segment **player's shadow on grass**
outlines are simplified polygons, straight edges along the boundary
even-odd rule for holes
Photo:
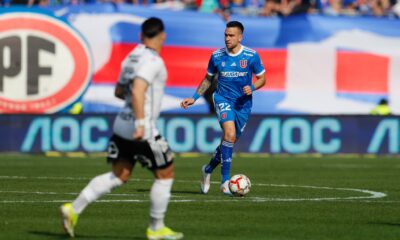
[[[68,237],[65,233],[60,233],[41,231],[29,231],[28,233],[48,239],[118,239],[135,240],[144,240],[147,238],[143,237],[133,237],[135,236],[129,237],[113,236],[105,235],[100,236],[102,235],[95,236],[97,235],[92,235],[78,234],[73,238]]]
[[[400,222],[396,223],[397,222],[371,222],[368,224],[380,225],[391,226],[396,227],[400,227]]]
[[[200,190],[194,191],[196,190],[191,191],[193,190],[187,191],[180,191],[172,190],[171,193],[174,194],[196,194],[196,195],[200,194]],[[137,189],[138,192],[148,192],[151,190],[147,189]]]

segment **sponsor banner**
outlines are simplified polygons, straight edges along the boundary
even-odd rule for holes
[[[245,28],[243,44],[258,51],[266,67],[267,85],[259,91],[263,102],[270,102],[266,105],[254,106],[255,113],[267,114],[368,114],[380,98],[389,98],[389,103],[394,113],[400,113],[400,64],[400,52],[398,47],[400,43],[400,21],[382,18],[348,17],[336,17],[311,15],[282,18],[248,18],[232,15],[232,20],[243,21]],[[225,24],[223,20],[215,14],[183,11],[174,12],[156,9],[121,5],[113,9],[107,5],[95,7],[64,8],[55,10],[64,13],[75,27],[88,39],[95,56],[95,65],[94,84],[84,99],[84,103],[91,106],[90,111],[102,110],[105,105],[112,112],[115,106],[112,100],[107,103],[96,97],[107,88],[107,96],[112,96],[113,87],[106,88],[104,84],[113,84],[117,80],[120,63],[126,55],[139,41],[140,23],[149,16],[157,16],[165,20],[168,39],[161,54],[165,60],[169,73],[167,85],[171,96],[177,96],[183,91],[190,91],[185,95],[190,97],[205,74],[208,60],[213,51],[224,46],[223,35]],[[162,109],[182,113],[179,105],[167,104]],[[207,107],[195,110],[203,113],[207,112]],[[103,26],[100,30],[97,25]]]
[[[388,98],[393,113],[400,114],[400,39],[400,21],[386,18],[347,17],[337,17],[314,15],[263,18],[259,17],[251,18],[232,16],[232,20],[242,21],[245,26],[243,45],[257,50],[266,68],[267,83],[265,87],[257,91],[253,112],[260,114],[368,114],[381,98]],[[225,22],[216,14],[210,14],[191,11],[172,11],[129,5],[102,4],[98,5],[64,6],[45,8],[61,19],[66,19],[88,43],[86,50],[91,49],[93,56],[93,80],[91,85],[82,97],[83,111],[89,113],[116,112],[121,103],[114,96],[114,85],[117,80],[121,61],[139,42],[140,25],[147,17],[154,16],[162,18],[166,24],[167,40],[161,53],[168,69],[167,94],[161,110],[168,113],[185,113],[179,106],[179,101],[184,97],[191,96],[206,72],[207,64],[212,52],[224,46],[224,34]],[[61,31],[46,32],[47,26],[44,31],[29,31],[34,37],[46,39],[37,46],[39,50],[26,47],[29,43],[27,33],[22,33],[18,29],[1,32],[0,39],[16,36],[22,39],[21,46],[6,46],[1,49],[4,61],[0,63],[0,84],[9,89],[2,106],[15,112],[27,109],[37,112],[54,112],[64,106],[53,106],[53,102],[64,101],[67,105],[74,97],[68,98],[73,91],[80,91],[79,84],[67,88],[64,81],[72,81],[70,76],[84,75],[82,70],[73,71],[72,66],[85,68],[85,61],[73,57],[80,52],[64,37],[60,38]],[[34,86],[39,82],[38,95],[28,97],[34,104],[28,105],[20,104],[20,97],[28,94],[25,86],[29,86],[31,93],[36,91]],[[206,101],[199,101],[190,113],[208,113]],[[15,62],[19,47],[22,52],[21,64],[11,68],[10,62]],[[15,8],[6,8],[0,16],[7,15]],[[48,42],[56,44],[54,54],[51,47]],[[239,60],[236,66],[244,66],[245,62]],[[26,11],[40,11],[36,8],[27,8]],[[40,56],[38,61],[34,54]],[[42,111],[44,107],[51,110]],[[57,80],[51,76],[57,76]]]
[[[0,113],[52,113],[60,111],[78,99],[86,89],[91,79],[91,58],[88,46],[80,35],[70,24],[43,11],[27,11],[23,9],[10,9],[0,11]]]
[[[236,152],[281,154],[303,154],[308,153],[331,154],[346,154],[350,153],[367,154],[400,154],[400,117],[346,116],[278,116],[252,115],[240,140],[236,143],[234,148]],[[58,151],[67,152],[71,151],[102,152],[107,150],[108,140],[112,133],[112,127],[114,115],[0,115],[0,131],[3,135],[0,141],[0,152],[25,152],[30,153],[37,152]],[[158,128],[175,152],[199,152],[208,153],[212,152],[220,142],[221,131],[216,117],[198,115],[194,116],[170,115],[164,115],[158,122]]]

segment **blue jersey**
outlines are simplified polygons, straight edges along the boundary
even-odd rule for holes
[[[241,50],[236,54],[231,54],[224,48],[214,51],[209,61],[207,72],[211,76],[218,74],[217,86],[216,93],[229,100],[236,105],[245,105],[251,108],[252,102],[252,95],[248,96],[244,94],[243,89],[244,86],[252,84],[252,77],[253,73],[258,76],[264,73],[265,71],[264,67],[257,52],[252,49],[242,46]]]

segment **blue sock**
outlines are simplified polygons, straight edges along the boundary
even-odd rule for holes
[[[232,158],[233,148],[234,143],[223,141],[220,147],[221,154],[222,158],[221,165],[222,163],[221,170],[222,179],[221,182],[223,183],[228,180],[230,179],[230,171]]]
[[[214,154],[209,163],[206,167],[205,170],[206,173],[212,173],[213,170],[220,164],[221,160],[221,155],[220,146],[218,146],[215,151]]]

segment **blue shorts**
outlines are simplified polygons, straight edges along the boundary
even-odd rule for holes
[[[213,94],[213,99],[216,112],[221,127],[223,123],[228,121],[232,121],[235,123],[236,135],[237,140],[241,135],[245,127],[251,112],[251,108],[242,106],[238,106],[229,100],[223,97],[216,93]]]

